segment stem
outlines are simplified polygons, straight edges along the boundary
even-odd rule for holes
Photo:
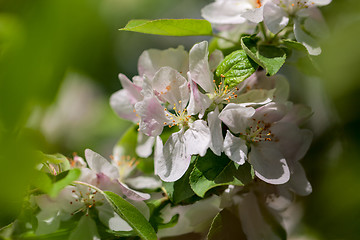
[[[260,22],[259,25],[260,30],[264,37],[265,41],[268,41],[268,37],[266,32],[266,28],[265,27],[264,22]]]
[[[100,189],[90,184],[84,182],[78,181],[73,181],[74,184],[78,184],[81,185],[86,186],[93,189],[97,191],[103,195],[106,196],[104,192]]]
[[[227,38],[217,34],[212,34],[213,37],[219,38],[232,43],[236,45],[241,46],[241,44],[240,43]]]

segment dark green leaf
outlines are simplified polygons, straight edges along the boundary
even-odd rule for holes
[[[207,238],[209,240],[231,240],[236,239],[241,240],[245,240],[247,239],[245,233],[243,232],[240,219],[234,215],[231,211],[227,209],[224,209],[216,215],[211,225]]]
[[[126,221],[141,238],[145,240],[157,240],[156,234],[153,228],[150,224],[140,212],[131,204],[113,192],[105,191],[105,195],[111,204],[117,214]]]
[[[189,36],[208,35],[212,35],[212,29],[211,25],[208,21],[199,19],[160,19],[156,20],[130,20],[124,28],[118,29],[124,31],[129,31],[143,33],[160,35],[169,36]]]
[[[251,59],[247,55],[244,50],[239,50],[233,52],[229,55],[225,57],[225,58],[219,65],[216,70],[216,76],[224,78],[224,83],[230,87],[234,87],[254,73],[259,66]]]
[[[189,198],[195,195],[194,191],[192,190],[189,182],[189,178],[192,170],[195,164],[195,163],[197,156],[192,156],[191,164],[185,174],[178,180],[174,182],[164,182],[163,185],[165,189],[170,200],[175,204],[177,204],[184,200]]]
[[[277,73],[285,62],[286,58],[286,54],[284,50],[276,46],[270,45],[259,45],[257,40],[253,38],[247,36],[242,38],[241,41],[242,48],[243,48],[248,56],[266,70],[266,73],[271,76]]]
[[[232,185],[242,186],[252,181],[254,177],[254,173],[251,165],[246,162],[245,164],[241,165],[236,164],[224,155],[220,156],[217,156],[210,151],[203,157],[199,157],[196,162],[193,170],[190,176],[190,185],[193,190],[198,196],[203,197],[208,190],[217,186]]]

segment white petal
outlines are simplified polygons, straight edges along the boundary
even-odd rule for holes
[[[138,134],[136,150],[136,154],[140,157],[145,158],[149,157],[152,153],[152,149],[154,145],[155,139],[155,137],[150,137],[139,132]]]
[[[202,88],[207,92],[213,92],[214,90],[213,75],[210,69],[208,61],[208,43],[205,41],[202,42],[194,45],[191,49],[189,53],[189,69],[191,80],[197,83]]]
[[[262,180],[268,183],[273,184],[281,184],[285,183],[289,180],[290,176],[290,172],[287,164],[285,159],[281,153],[275,148],[269,144],[260,144],[256,146],[252,144],[252,146],[248,161],[253,167],[255,171],[256,176]]]
[[[289,17],[286,11],[281,7],[271,2],[267,2],[264,6],[264,22],[265,24],[271,32],[275,34],[279,32],[281,30],[287,25],[289,21]]]
[[[109,178],[116,179],[120,177],[119,174],[118,169],[107,160],[103,157],[97,153],[89,149],[85,149],[85,157],[88,164],[90,168],[91,169],[97,173],[102,173],[109,177]]]
[[[142,100],[141,89],[141,88],[130,81],[125,75],[121,74],[119,74],[119,78],[122,85],[123,89],[116,92],[110,97],[110,104],[113,110],[122,118],[133,121],[133,122],[137,122],[138,118],[137,119],[136,114],[134,111],[134,106],[137,102]]]
[[[303,124],[304,122],[310,118],[313,113],[310,107],[301,104],[297,104],[292,106],[291,107],[291,108],[281,120],[281,122],[292,122],[299,126]]]
[[[190,128],[184,132],[184,137],[186,148],[186,156],[198,154],[203,157],[205,155],[208,148],[209,148],[211,139],[210,130],[205,121],[201,120],[198,120],[190,124]]]
[[[160,135],[162,131],[164,126],[164,122],[168,120],[165,115],[164,108],[159,102],[156,97],[149,97],[138,103],[135,106],[136,111],[141,118],[139,125],[139,129],[144,133],[149,136],[156,136]]]
[[[216,155],[220,156],[223,149],[223,145],[224,139],[222,134],[222,130],[221,121],[218,116],[219,116],[219,111],[217,106],[213,112],[208,113],[208,119],[209,127],[211,134],[211,143],[210,147],[211,149]]]
[[[240,24],[246,22],[245,18],[240,16],[240,13],[247,9],[252,8],[252,5],[248,3],[236,1],[217,1],[215,2],[210,4],[204,7],[201,11],[201,13],[202,17],[212,23],[219,24]]]
[[[199,118],[203,117],[206,110],[211,104],[212,102],[207,95],[204,94],[200,92],[196,83],[191,80],[190,81],[190,85],[191,91],[189,104],[187,108],[188,113],[191,115],[195,115],[199,113]],[[190,80],[190,73],[188,73]]]
[[[185,51],[183,46],[180,46],[176,49],[171,48],[166,50],[162,50],[152,49],[144,51],[139,58],[138,65],[138,71],[140,76],[147,75],[151,80],[157,71],[162,67],[167,66],[177,70],[185,76],[188,70],[188,53]]]
[[[223,109],[219,115],[219,118],[229,127],[232,132],[237,133],[243,132],[246,128],[249,120],[255,113],[255,109],[251,107],[246,107],[239,105],[241,104],[236,104],[230,103]]]
[[[69,240],[77,240],[81,239],[86,240],[100,240],[100,237],[98,233],[96,224],[94,220],[89,216],[84,215],[84,216],[81,217],[79,222],[75,229],[72,232],[69,237]]]
[[[272,102],[264,106],[260,107],[256,109],[256,113],[254,114],[254,118],[258,120],[263,120],[267,123],[272,123],[278,121],[284,117],[286,113],[286,107],[284,104]]]
[[[139,192],[130,188],[125,184],[120,182],[118,182],[122,191],[123,194],[130,199],[137,201],[146,200],[150,198],[150,195],[146,193]]]
[[[330,4],[332,1],[333,0],[312,0],[311,2],[318,6],[322,6]]]
[[[215,49],[211,54],[209,58],[209,63],[210,71],[213,72],[214,72],[217,67],[224,58],[224,56],[222,52],[223,51],[221,51],[217,49]]]
[[[299,162],[295,162],[290,165],[290,168],[292,173],[289,182],[285,184],[289,185],[290,189],[300,196],[305,196],[309,195],[312,191],[312,187],[309,181],[307,180],[305,172],[303,168],[300,164]]]
[[[275,135],[278,140],[276,143],[278,147],[287,160],[288,161],[297,161],[304,157],[305,154],[309,148],[312,140],[313,135],[311,131],[306,129],[299,129],[294,123],[288,122],[278,122],[272,125],[270,129],[273,134]]]
[[[132,178],[130,178],[126,179],[126,183],[132,187],[138,189],[156,189],[161,187],[162,186],[162,182],[156,177],[140,176]]]
[[[182,110],[186,107],[190,96],[190,92],[188,87],[187,80],[176,70],[169,67],[162,67],[155,75],[152,81],[152,86],[155,91],[159,94],[161,98],[172,105],[176,104],[176,106]]]
[[[250,9],[244,11],[241,15],[241,16],[254,23],[258,23],[262,21],[263,21],[263,13],[264,7],[262,6],[263,7]]]
[[[238,103],[242,103],[242,105],[250,106],[267,104],[273,100],[273,96],[275,91],[275,89],[268,90],[264,89],[254,89],[250,90],[245,93],[239,95],[231,102]]]
[[[113,110],[122,118],[135,122],[139,121],[138,120],[138,116],[137,118],[135,111],[134,113],[134,105],[129,97],[129,93],[125,90],[123,89],[118,91],[111,95],[110,100],[110,105]]]
[[[110,204],[106,203],[105,204],[95,207],[98,209],[99,213],[99,218],[102,223],[109,228],[114,231],[130,231],[132,230],[131,226],[116,213],[114,211],[109,205]]]
[[[245,163],[245,161],[247,158],[247,154],[248,150],[246,145],[246,141],[231,134],[228,130],[224,141],[224,151],[227,156],[233,161],[241,165]]]
[[[318,55],[321,53],[321,49],[319,45],[316,40],[302,29],[301,24],[299,20],[295,19],[294,24],[294,32],[296,40],[304,45],[308,51],[310,55]]]
[[[161,138],[157,137],[156,143],[154,160],[155,162],[155,173],[164,181],[169,182],[173,182],[181,178],[188,168],[190,164],[191,156],[186,154],[186,149],[185,140],[183,136],[183,131],[172,134],[163,147]]]

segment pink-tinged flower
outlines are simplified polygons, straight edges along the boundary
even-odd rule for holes
[[[96,153],[89,149],[85,149],[85,157],[90,169],[83,169],[83,175],[89,176],[86,182],[93,185],[98,187],[103,190],[111,191],[120,195],[125,196],[130,199],[137,201],[149,199],[151,195],[139,192],[129,188],[126,184],[122,183],[119,179],[123,180],[118,172],[124,172],[124,171],[120,164],[115,163],[111,163],[100,155]]]
[[[205,155],[206,150],[209,146],[210,141],[209,130],[205,121],[201,120],[194,121],[186,108],[190,98],[190,90],[187,80],[177,71],[169,67],[163,67],[156,73],[151,81],[145,78],[143,89],[144,100],[136,104],[135,108],[141,118],[139,126],[139,130],[150,136],[157,136],[161,134],[164,126],[172,127],[176,126],[180,128],[179,132],[173,133],[167,141],[163,148],[162,141],[158,138],[156,142],[155,157],[155,172],[163,181],[175,181],[183,175],[189,166],[191,155],[198,154]],[[203,147],[194,149],[194,144],[198,144]],[[171,166],[177,166],[181,164],[181,168],[174,168]]]
[[[232,130],[227,132],[224,142],[224,153],[232,160],[242,165],[246,159],[253,167],[256,175],[262,180],[271,184],[283,184],[289,181],[291,172],[289,165],[297,161],[303,157],[309,147],[312,137],[312,133],[308,130],[300,130],[296,123],[285,116],[293,111],[287,109],[286,104],[276,103],[270,103],[262,107],[255,109],[241,105],[231,104],[227,105],[220,114],[219,118]]]
[[[241,24],[247,21],[258,23],[263,20],[263,6],[266,0],[216,0],[215,2],[208,5],[203,8],[201,12],[203,18],[214,24]]]
[[[317,6],[323,6],[329,4],[332,0],[295,0],[297,1],[289,0],[273,0],[265,3],[263,12],[264,16],[264,23],[272,33],[276,34],[289,24],[292,19],[294,26],[294,32],[296,40],[304,45],[311,55],[318,55],[321,53],[321,49],[316,40],[326,35],[327,27],[321,13],[317,8]]]

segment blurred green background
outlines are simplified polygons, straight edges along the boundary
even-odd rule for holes
[[[124,73],[130,78],[137,74],[137,60],[142,51],[151,48],[163,49],[184,45],[187,50],[195,43],[207,38],[201,37],[186,37],[182,38],[154,36],[117,31],[131,19],[140,18],[152,19],[159,18],[200,18],[200,8],[213,1],[205,0],[101,0],[34,0],[30,1],[16,0],[0,0],[0,228],[16,218],[36,164],[32,149],[36,149],[48,153],[60,152],[70,157],[73,152],[83,155],[84,148],[91,148],[108,157],[115,143],[130,123],[119,119],[110,108],[108,102],[110,95],[121,87],[117,78],[118,73]],[[301,224],[296,224],[294,236],[308,236],[304,239],[360,239],[360,114],[358,104],[360,93],[360,2],[353,0],[334,0],[331,4],[322,9],[331,31],[330,37],[323,42],[323,53],[316,60],[321,70],[321,76],[308,76],[287,72],[295,98],[305,102],[313,107],[315,113],[308,126],[314,129],[315,137],[310,152],[302,162],[313,186],[313,194],[300,200],[304,210]]]

